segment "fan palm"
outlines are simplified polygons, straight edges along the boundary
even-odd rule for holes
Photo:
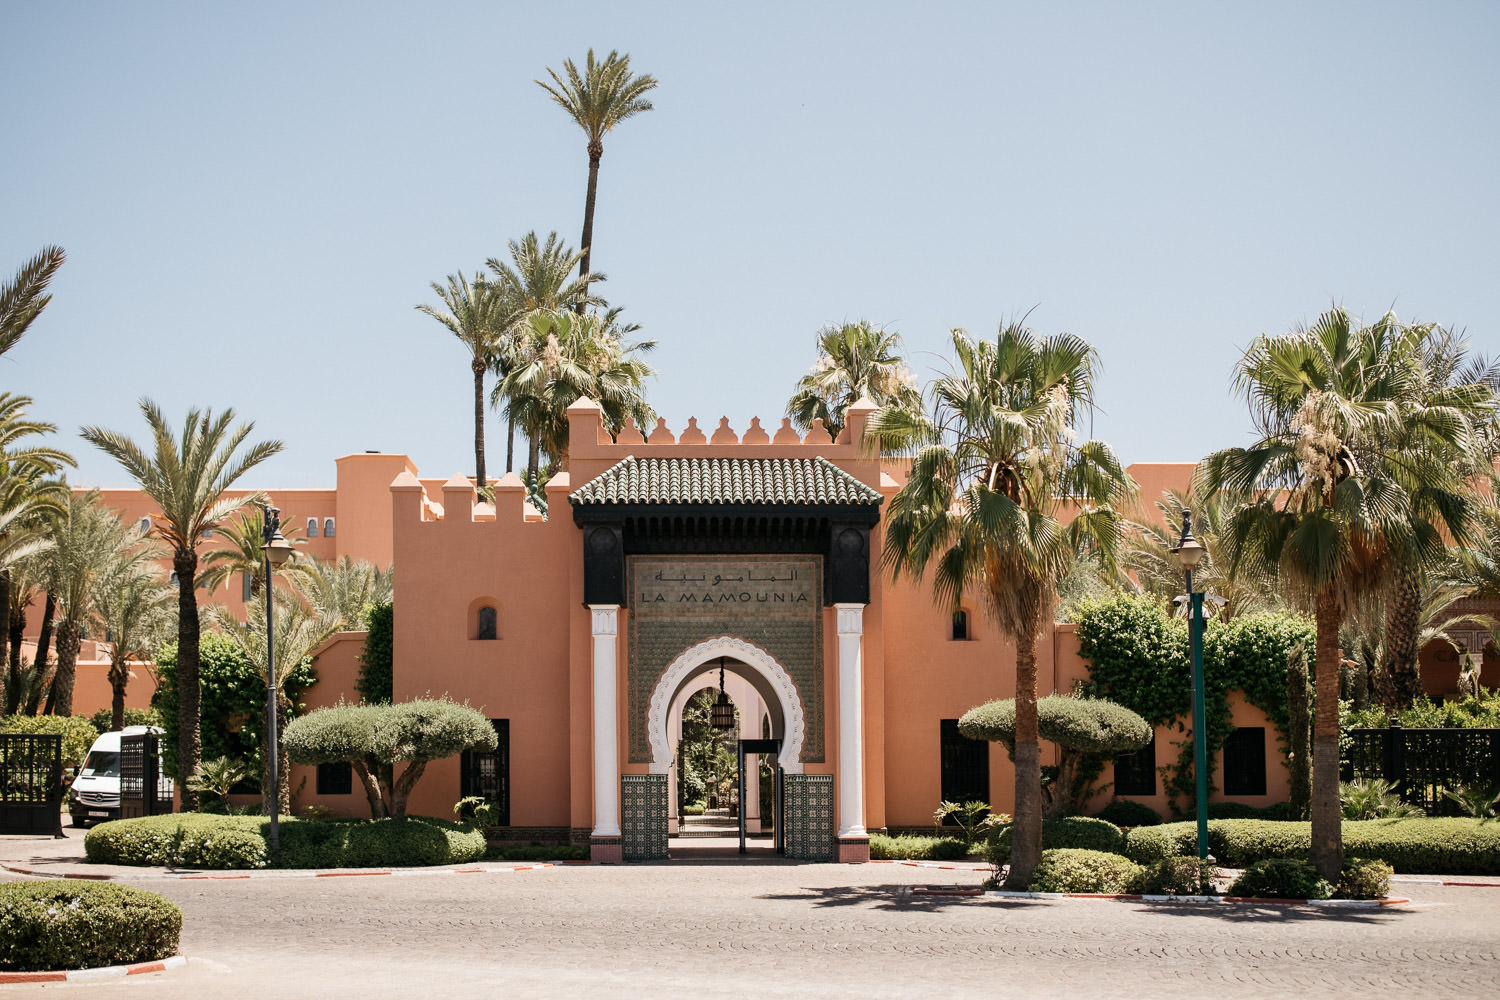
[[[381,569],[364,560],[355,560],[345,554],[335,562],[313,559],[297,558],[287,565],[286,573],[310,607],[322,609],[323,615],[333,623],[336,629],[362,629],[368,609],[377,604],[391,601],[393,597],[393,568]]]
[[[1122,561],[1123,567],[1133,573],[1139,589],[1169,605],[1182,590],[1184,577],[1181,564],[1172,550],[1180,543],[1180,527],[1184,512],[1191,511],[1193,535],[1206,549],[1193,573],[1196,588],[1224,599],[1220,615],[1225,618],[1280,608],[1282,604],[1275,591],[1275,578],[1255,576],[1247,567],[1231,574],[1221,535],[1227,511],[1216,494],[1195,499],[1179,491],[1168,491],[1154,502],[1161,520],[1132,521]]]
[[[503,404],[531,439],[532,451],[528,466],[529,482],[537,482],[540,450],[560,463],[567,455],[567,407],[581,398],[589,398],[600,405],[605,426],[613,433],[618,432],[627,416],[643,427],[654,419],[654,412],[645,401],[645,380],[655,373],[638,355],[654,350],[655,341],[625,342],[622,336],[633,328],[617,325],[614,312],[577,315],[564,312],[542,311],[530,313],[515,329],[518,363],[494,389],[493,402]]]
[[[476,485],[481,491],[487,488],[484,437],[484,375],[494,363],[500,350],[503,332],[501,300],[477,274],[472,282],[460,272],[448,276],[446,287],[435,282],[430,286],[441,302],[441,309],[421,303],[414,308],[435,319],[456,336],[470,352],[474,391],[474,440],[476,467]]]
[[[1014,643],[1016,707],[1014,845],[1006,888],[1025,888],[1040,857],[1042,801],[1037,706],[1036,646],[1049,619],[1058,583],[1078,551],[1089,551],[1103,567],[1112,568],[1125,524],[1119,510],[1136,488],[1114,452],[1101,441],[1076,442],[1074,425],[1091,407],[1096,351],[1082,339],[1064,333],[1040,339],[1020,324],[1009,324],[991,341],[974,341],[961,329],[951,335],[958,368],[934,382],[931,418],[892,406],[876,412],[869,427],[883,446],[916,450],[908,481],[892,499],[886,519],[883,561],[894,577],[920,578],[932,568],[935,599],[957,609],[966,590],[977,589],[1000,628]]]
[[[13,280],[0,286],[0,356],[9,351],[21,338],[50,301],[51,297],[46,291],[47,286],[66,259],[63,249],[56,246],[46,246],[17,272]]]
[[[233,641],[263,676],[271,675],[277,701],[277,746],[263,748],[264,810],[268,816],[275,807],[278,816],[290,813],[290,793],[288,763],[282,736],[290,717],[291,702],[284,691],[287,679],[298,666],[313,655],[340,624],[319,607],[310,607],[281,592],[273,596],[274,641],[270,648],[274,656],[274,672],[267,671],[267,623],[264,615],[253,614],[242,624],[224,607],[216,606],[210,614],[216,627]],[[274,788],[266,775],[274,752],[277,765],[277,781]]]
[[[630,57],[612,50],[604,60],[598,62],[591,48],[587,53],[584,71],[581,75],[571,59],[563,61],[563,77],[549,67],[548,73],[553,82],[536,81],[586,134],[589,169],[581,244],[579,273],[586,289],[590,267],[598,172],[603,150],[602,137],[625,120],[654,107],[644,96],[658,85],[655,78],[648,75],[632,76],[629,67]],[[584,310],[584,304],[574,306],[580,315]]]
[[[1313,742],[1312,861],[1325,877],[1337,877],[1342,858],[1338,781],[1339,628],[1344,614],[1378,593],[1392,552],[1414,544],[1412,478],[1442,474],[1433,464],[1438,445],[1458,447],[1468,425],[1425,410],[1415,399],[1419,385],[1412,358],[1421,346],[1421,336],[1386,320],[1360,328],[1343,309],[1325,312],[1311,328],[1257,337],[1236,369],[1235,388],[1248,400],[1259,438],[1252,446],[1220,450],[1204,459],[1195,474],[1199,493],[1224,490],[1227,502],[1238,505],[1221,530],[1231,573],[1276,574],[1286,595],[1312,609],[1316,623],[1316,705]],[[1401,421],[1424,424],[1431,441],[1412,441],[1409,454],[1386,456],[1381,451],[1402,438]],[[1468,526],[1462,519],[1445,523],[1457,541],[1467,537]],[[1399,477],[1391,473],[1398,461],[1407,467]]]
[[[250,578],[250,595],[252,599],[260,595],[264,582],[264,511],[259,505],[244,507],[237,518],[226,521],[216,533],[216,537],[222,537],[223,545],[202,555],[197,584],[210,594],[240,574]],[[305,544],[305,539],[293,537],[300,529],[291,516],[282,518],[282,533],[293,546]]]
[[[814,419],[820,419],[835,439],[842,431],[846,409],[864,396],[879,406],[895,405],[918,412],[922,405],[921,392],[900,354],[902,340],[898,334],[861,320],[823,328],[817,333],[818,357],[810,372],[798,381],[796,391],[787,403],[787,414],[799,429],[807,432]]]
[[[92,598],[96,619],[111,644],[109,678],[112,694],[112,730],[120,730],[124,724],[125,695],[130,675],[129,662],[148,662],[171,631],[174,589],[162,576],[154,561],[160,556],[154,546],[137,544],[118,551],[99,579]]]
[[[211,410],[190,409],[178,438],[155,403],[145,398],[139,403],[153,436],[150,453],[121,433],[97,427],[84,427],[81,436],[117,460],[159,508],[149,533],[169,545],[178,586],[179,774],[192,775],[200,759],[199,619],[195,582],[198,564],[197,544],[235,513],[263,498],[257,493],[231,498],[224,495],[243,474],[283,449],[280,441],[263,441],[240,450],[254,426],[247,422],[231,429],[235,411],[226,409],[216,417]],[[183,789],[183,806],[190,810],[196,806],[196,793]]]

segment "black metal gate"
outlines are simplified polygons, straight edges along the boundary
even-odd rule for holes
[[[738,786],[740,806],[738,820],[739,854],[747,854],[746,801],[747,790],[746,769],[746,753],[775,755],[780,753],[781,739],[758,739],[752,740],[740,739],[738,743]],[[785,854],[785,842],[782,818],[783,786],[783,774],[778,761],[775,773],[775,794],[773,798],[773,843],[777,854]]]
[[[1350,748],[1341,778],[1345,780],[1381,778],[1389,782],[1404,801],[1422,807],[1430,816],[1455,812],[1455,808],[1443,795],[1444,790],[1500,786],[1500,729],[1407,729],[1394,725],[1384,729],[1349,729]]]
[[[173,787],[171,782],[162,775],[159,737],[152,733],[122,736],[120,758],[120,818],[125,819],[170,813],[173,808]]]
[[[0,734],[0,834],[29,834],[46,833],[62,838],[61,807],[65,793],[61,754],[62,737],[58,734]]]

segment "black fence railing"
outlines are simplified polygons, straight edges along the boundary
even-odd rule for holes
[[[173,784],[162,775],[159,737],[153,733],[122,735],[120,759],[120,818],[125,819],[169,813],[173,806]]]
[[[1456,814],[1456,805],[1444,796],[1445,789],[1500,787],[1500,729],[1409,729],[1393,726],[1383,729],[1354,729],[1347,732],[1352,741],[1342,780],[1383,779],[1390,782],[1404,801],[1420,807],[1429,815]]]
[[[61,837],[61,804],[65,792],[61,754],[62,736],[57,734],[0,734],[0,833],[13,834],[50,833]]]

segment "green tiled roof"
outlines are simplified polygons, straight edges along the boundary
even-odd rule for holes
[[[691,504],[878,505],[883,500],[879,493],[825,459],[627,458],[573,492],[569,499],[572,504]]]

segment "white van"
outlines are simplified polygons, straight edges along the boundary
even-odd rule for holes
[[[80,827],[103,821],[117,819],[120,815],[121,778],[120,758],[122,736],[148,733],[163,734],[159,727],[131,726],[121,731],[104,733],[95,740],[71,786],[68,803],[72,826]],[[172,791],[171,781],[159,774],[157,786],[169,797]]]

